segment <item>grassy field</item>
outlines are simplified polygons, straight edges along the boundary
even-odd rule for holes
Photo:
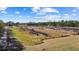
[[[27,49],[25,50],[32,51],[40,51],[44,50],[49,51],[79,51],[79,35],[77,35],[73,36],[65,37],[61,38],[57,38],[48,40],[44,40],[44,43],[37,45],[31,46],[27,46]]]
[[[42,39],[45,39],[45,36],[41,35],[38,36],[27,33],[29,32],[21,31],[19,27],[15,27],[15,25],[12,29],[14,35],[19,41],[20,39],[20,43],[21,42],[25,45],[33,45],[42,43]]]
[[[20,27],[15,27],[15,25],[12,29],[14,36],[27,48],[24,50],[31,51],[40,51],[44,50],[49,51],[78,51],[79,49],[79,35],[72,35],[67,37],[53,38],[52,39],[42,40],[43,39],[47,38],[46,37],[42,35],[37,36],[33,34],[29,34],[28,31],[22,31],[18,28]],[[55,32],[54,34],[56,34]],[[40,44],[41,42],[42,44]],[[57,33],[58,33],[58,32],[57,31]],[[60,32],[59,31],[59,33],[60,33]],[[42,43],[42,42],[43,42],[44,43]]]

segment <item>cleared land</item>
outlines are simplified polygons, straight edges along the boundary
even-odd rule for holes
[[[12,29],[15,37],[18,38],[19,41],[24,45],[26,49],[24,50],[33,51],[39,51],[44,50],[51,51],[55,50],[56,51],[63,51],[61,50],[65,51],[69,51],[70,49],[70,51],[75,50],[75,51],[79,50],[79,35],[75,35],[78,33],[72,31],[58,30],[54,30],[43,28],[39,28],[39,30],[36,26],[36,29],[34,26],[33,30],[34,28],[34,31],[38,32],[42,32],[48,34],[48,36],[42,35],[43,34],[38,35],[34,34],[31,34],[29,30],[25,29],[27,30],[22,31],[24,30],[22,30],[18,27],[15,27],[15,25]],[[29,28],[28,29],[29,29],[33,28],[31,27]],[[68,35],[67,36],[67,37],[64,36]]]

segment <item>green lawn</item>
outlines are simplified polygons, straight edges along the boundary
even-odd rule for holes
[[[20,31],[18,27],[13,26],[12,31],[15,37],[21,42],[26,45],[33,45],[42,43],[43,40],[41,39],[45,39],[45,36],[41,35],[37,36],[32,34],[28,34],[30,33],[24,31]]]

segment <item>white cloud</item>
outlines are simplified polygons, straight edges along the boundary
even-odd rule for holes
[[[56,21],[60,20],[61,16],[59,15],[43,15],[45,16],[41,16],[37,17],[39,16],[33,18],[37,19],[40,19],[42,21]]]
[[[72,12],[76,12],[78,10],[74,9],[73,8]]]
[[[71,20],[71,15],[67,14],[65,14],[61,17],[62,19],[63,20]]]
[[[7,14],[6,9],[8,8],[6,7],[0,7],[0,12],[4,14]]]
[[[32,10],[33,12],[37,12],[42,8],[38,7],[33,7]]]
[[[20,14],[20,12],[18,11],[15,12],[16,14]]]
[[[43,8],[42,11],[45,12],[52,12],[59,13],[59,11],[53,8]]]
[[[38,12],[35,14],[40,15],[46,15],[46,12]]]
[[[30,18],[30,16],[25,16],[28,18]]]
[[[7,9],[7,7],[0,7],[0,11],[3,11]]]
[[[72,18],[78,14],[75,13],[71,13],[73,14],[64,14],[62,17],[62,19],[67,20],[71,20],[75,18]]]
[[[78,14],[72,13],[73,16],[76,16]]]
[[[18,17],[23,17],[21,15]]]
[[[36,13],[38,15],[44,15],[48,13],[59,13],[59,11],[57,9],[53,8],[51,8],[47,7],[49,8],[45,7],[41,8],[43,7],[33,7],[32,9],[33,13]]]
[[[5,11],[0,11],[2,12],[0,13],[7,14],[7,12]]]
[[[64,16],[69,16],[69,14],[64,14]]]

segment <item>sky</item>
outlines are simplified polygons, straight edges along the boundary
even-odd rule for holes
[[[30,22],[42,22],[55,21],[68,20],[79,20],[79,7],[0,7],[0,19],[4,21],[5,22],[11,21],[16,22],[23,22],[21,23]]]

